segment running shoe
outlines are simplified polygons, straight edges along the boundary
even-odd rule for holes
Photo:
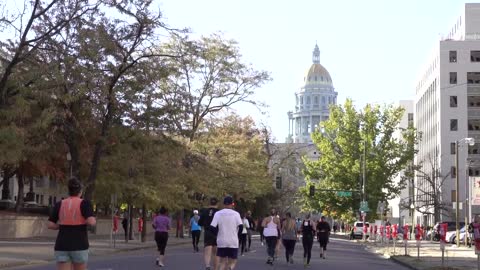
[[[294,261],[293,257],[290,257],[289,260],[290,264],[293,264],[294,262]]]

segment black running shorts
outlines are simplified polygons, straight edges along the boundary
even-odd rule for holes
[[[204,235],[204,246],[217,246],[217,236],[212,232],[208,230],[205,230]]]

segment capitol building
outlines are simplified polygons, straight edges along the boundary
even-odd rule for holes
[[[311,143],[311,133],[315,131],[318,127],[320,122],[327,120],[329,117],[329,105],[337,103],[337,97],[338,93],[334,90],[332,79],[328,71],[320,62],[320,49],[316,44],[312,54],[312,63],[305,73],[301,88],[295,94],[295,111],[288,111],[289,125],[289,129],[287,142],[292,143]]]
[[[287,209],[293,213],[299,213],[300,209],[293,207],[298,194],[298,188],[305,185],[305,177],[302,172],[304,165],[302,158],[314,160],[318,159],[319,153],[316,147],[312,142],[311,135],[318,127],[321,121],[326,121],[329,117],[329,105],[337,103],[337,93],[334,89],[331,76],[325,67],[320,64],[320,50],[317,44],[315,45],[312,56],[312,63],[305,73],[302,85],[299,90],[295,93],[296,102],[294,111],[288,112],[289,122],[289,129],[288,136],[285,143],[274,143],[268,146],[271,156],[269,163],[269,170],[273,177],[273,185],[282,199],[275,205],[281,209]]]

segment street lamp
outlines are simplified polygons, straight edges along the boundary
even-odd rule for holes
[[[459,245],[460,238],[459,229],[459,177],[459,163],[458,159],[459,143],[463,143],[472,146],[475,144],[474,138],[467,138],[469,137],[459,140],[455,141],[455,176],[456,180],[455,185],[456,190],[455,193],[455,204],[456,212],[455,210],[456,231],[456,242],[457,248]]]
[[[411,225],[410,234],[410,239],[412,239],[412,234],[414,227],[414,215],[415,211],[414,213],[415,206],[413,202],[412,202],[410,206],[412,219],[411,221],[412,221]]]
[[[72,178],[73,174],[72,176],[72,157],[70,152],[68,152],[66,156],[67,160],[69,163],[70,174],[70,178]]]

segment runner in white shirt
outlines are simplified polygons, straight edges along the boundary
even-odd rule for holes
[[[274,208],[273,207],[270,211],[270,216],[266,217],[262,222],[263,231],[263,235],[265,236],[267,247],[268,258],[266,263],[272,265],[273,265],[274,258],[275,254],[275,249],[277,244],[278,236],[279,236],[280,222],[279,218],[276,217],[276,212]]]
[[[217,244],[217,256],[219,260],[218,270],[234,270],[238,256],[239,241],[238,240],[238,232],[243,229],[242,221],[239,213],[232,209],[233,207],[233,198],[229,196],[224,198],[224,204],[225,208],[215,213],[210,226],[218,227]]]

